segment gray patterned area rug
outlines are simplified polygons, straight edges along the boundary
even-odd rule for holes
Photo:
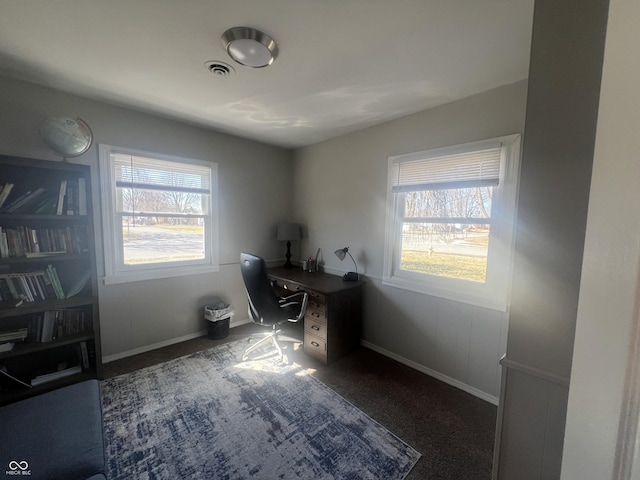
[[[296,364],[279,366],[273,357],[243,362],[239,361],[247,341],[236,341],[101,382],[109,479],[231,479],[367,479],[384,480],[403,479],[419,459],[419,453]]]

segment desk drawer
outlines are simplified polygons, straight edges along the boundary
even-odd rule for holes
[[[322,340],[326,340],[327,337],[326,324],[315,321],[306,317],[305,320],[305,333],[307,333],[317,337]]]
[[[323,294],[316,291],[311,290],[307,290],[307,292],[309,296],[309,302],[313,301],[319,304],[325,305],[326,303],[326,296]]]
[[[326,312],[319,310],[307,309],[305,315],[305,324],[308,322],[313,322],[326,325],[327,321]]]
[[[316,310],[322,312],[326,312],[326,305],[323,303],[321,303],[314,299],[310,297],[308,301],[307,308],[307,309]]]
[[[297,292],[303,290],[303,289],[299,284],[295,283],[278,280],[277,279],[276,283],[278,286],[292,293],[292,294]]]
[[[306,354],[315,357],[321,361],[326,362],[326,342],[319,338],[312,335],[305,335],[304,344],[304,350]]]

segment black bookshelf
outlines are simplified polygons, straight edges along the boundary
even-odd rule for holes
[[[10,343],[0,339],[0,405],[89,378],[102,378],[102,371],[93,215],[92,205],[90,167],[85,165],[0,155],[0,336],[21,335]]]

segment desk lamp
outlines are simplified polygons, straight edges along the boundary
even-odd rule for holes
[[[278,225],[277,234],[277,240],[282,241],[286,241],[287,243],[286,261],[283,268],[292,268],[293,266],[290,260],[291,256],[292,256],[290,250],[292,240],[299,240],[301,237],[300,229],[300,225],[295,223],[282,223]]]
[[[349,247],[345,247],[342,249],[337,250],[333,253],[342,261],[346,257],[344,256],[349,255],[354,263],[355,268],[356,272],[347,272],[343,277],[343,281],[359,281],[359,276],[357,272],[357,264],[352,256],[349,252]]]

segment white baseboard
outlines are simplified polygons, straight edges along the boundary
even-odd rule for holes
[[[201,337],[207,335],[208,331],[205,330],[183,336],[174,338],[153,344],[126,351],[103,357],[103,363],[107,363],[124,358],[143,353],[167,346]],[[230,322],[230,328],[232,328],[252,322],[247,318],[245,319],[236,320]]]
[[[233,328],[242,325],[250,323],[252,323],[252,322],[248,317],[243,319],[237,320],[230,322],[230,328]]]
[[[454,379],[411,360],[405,358],[392,352],[380,347],[365,340],[361,340],[361,345],[383,355],[393,359],[416,370],[462,390],[481,399],[497,406],[499,403],[499,398],[491,395],[476,388]]]
[[[124,358],[143,353],[160,348],[193,339],[203,336],[207,334],[207,330],[197,332],[179,337],[174,338],[153,344],[126,351],[103,357],[103,363],[107,363]]]

